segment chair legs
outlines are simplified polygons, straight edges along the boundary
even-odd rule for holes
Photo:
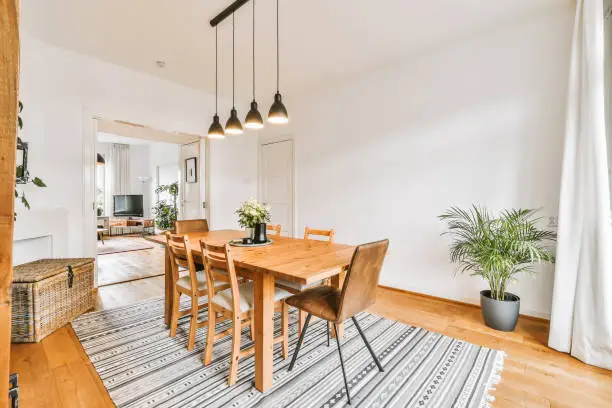
[[[344,382],[347,395],[348,403],[350,406],[351,402],[349,390],[343,359],[340,342],[340,340],[338,336],[336,336],[336,340],[341,366]],[[334,327],[334,330],[337,334],[337,328],[336,323],[333,323]]]
[[[191,315],[189,331],[188,345],[186,349],[191,350],[194,348],[195,342],[196,332],[198,324],[198,296],[191,296]]]
[[[326,325],[327,339],[327,347],[331,346],[330,345],[330,325],[329,321],[326,321]]]
[[[298,355],[300,349],[308,326],[311,318],[311,314],[308,314],[305,320],[304,325],[301,331],[300,336],[289,367],[288,371],[292,371],[292,370],[297,359]]]
[[[216,311],[211,312],[209,311],[213,310],[213,306],[210,302],[209,305],[208,328],[207,342],[204,354],[204,364],[205,366],[210,364],[212,360],[212,356],[216,331],[216,315],[217,315]]]
[[[180,299],[181,293],[175,290],[174,289],[174,294],[172,304],[172,311],[170,329],[170,337],[175,337],[177,329],[179,317],[180,310],[179,309],[180,303]]]
[[[232,343],[231,358],[230,367],[228,381],[228,385],[232,386],[236,383],[237,377],[238,365],[240,357],[241,331],[241,321],[238,316],[233,323]]]
[[[379,369],[380,372],[384,372],[384,370],[382,366],[377,357],[373,351],[369,343],[358,322],[356,318],[353,316],[352,318],[353,322],[364,342],[371,355]]]

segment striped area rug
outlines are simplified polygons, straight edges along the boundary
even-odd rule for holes
[[[182,318],[176,338],[171,338],[163,322],[163,299],[156,298],[125,307],[86,314],[72,322],[73,328],[117,407],[158,407],[169,408],[206,407],[348,407],[335,340],[327,347],[325,322],[314,318],[309,327],[296,365],[291,373],[286,370],[291,359],[283,360],[279,344],[275,345],[273,388],[263,395],[254,388],[254,357],[240,360],[238,381],[233,387],[227,386],[230,336],[215,343],[212,363],[205,368],[201,361],[206,338],[206,329],[198,329],[196,347],[191,351],[186,350],[188,318]],[[384,373],[379,372],[352,322],[347,321],[342,347],[352,400],[351,407],[488,407],[493,399],[488,393],[499,380],[505,353],[362,312],[358,317],[360,324],[385,369]],[[297,340],[297,312],[291,309],[290,332],[290,352],[292,356]],[[250,346],[247,328],[243,332],[243,346]],[[217,331],[227,329],[229,321],[218,323]],[[275,329],[280,331],[280,316],[276,316]]]

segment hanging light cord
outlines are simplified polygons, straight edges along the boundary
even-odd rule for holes
[[[253,4],[253,28],[252,26],[253,33],[252,37],[253,59],[252,65],[253,69],[253,85],[252,83],[253,89],[253,99],[255,102],[255,49],[255,0],[252,0]]]
[[[232,15],[232,72],[233,70],[232,77],[232,87],[233,93],[232,100],[233,108],[235,108],[235,16],[233,12]]]
[[[218,29],[216,25],[215,28],[215,114],[218,115]]]
[[[276,6],[277,31],[277,81],[277,94],[279,91],[279,0],[276,0]]]

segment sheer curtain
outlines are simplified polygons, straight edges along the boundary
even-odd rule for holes
[[[107,167],[108,171],[106,179],[107,180],[106,189],[107,196],[105,201],[106,203],[105,214],[112,214],[113,210],[113,200],[112,196],[118,194],[129,194],[130,173],[129,160],[129,145],[123,144],[113,144],[109,151],[107,163]]]
[[[604,23],[603,0],[577,0],[572,49],[565,141],[560,200],[557,257],[549,340],[549,346],[572,355],[586,363],[612,369],[612,229],[610,217],[610,192],[605,124],[604,81]]]

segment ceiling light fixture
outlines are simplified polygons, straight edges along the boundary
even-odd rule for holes
[[[215,114],[213,117],[213,121],[209,128],[208,133],[208,137],[212,139],[222,139],[226,136],[224,130],[219,120],[218,111],[218,36],[217,29],[215,26]]]
[[[263,119],[258,109],[258,105],[256,101],[255,94],[255,38],[255,0],[252,0],[253,4],[253,22],[252,27],[253,31],[252,36],[252,53],[253,57],[252,64],[253,78],[252,82],[253,90],[253,99],[251,103],[251,107],[245,119],[245,127],[249,129],[260,129],[264,127]]]
[[[268,122],[275,124],[284,124],[288,123],[289,119],[287,111],[282,101],[282,97],[279,91],[279,23],[279,0],[276,0],[276,4],[277,42],[277,90],[274,96],[274,101],[269,111],[268,118]]]
[[[227,120],[225,131],[229,134],[235,135],[239,135],[243,134],[243,128],[239,118],[238,119],[237,111],[235,107],[235,16],[232,12],[232,107],[228,121]]]

